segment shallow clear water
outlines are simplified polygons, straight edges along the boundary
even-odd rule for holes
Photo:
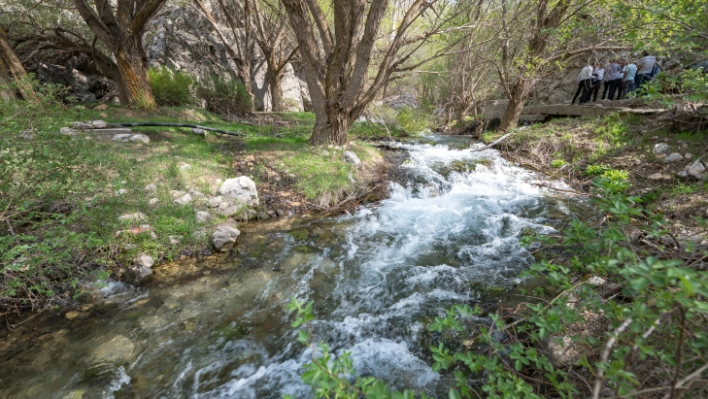
[[[411,156],[403,165],[411,182],[405,186],[392,183],[390,199],[351,215],[328,219],[266,222],[245,227],[236,256],[181,262],[159,268],[154,282],[139,289],[114,283],[102,290],[106,303],[86,307],[73,321],[57,316],[32,321],[0,340],[0,398],[279,398],[283,393],[306,398],[311,390],[299,381],[302,366],[313,355],[297,342],[284,306],[293,296],[316,301],[314,331],[318,339],[327,342],[334,351],[350,350],[358,373],[380,377],[397,388],[421,389],[439,397],[449,382],[430,370],[428,349],[422,344],[426,321],[457,302],[473,304],[486,299],[480,286],[504,290],[511,288],[532,259],[518,243],[521,233],[530,230],[552,232],[550,215],[565,210],[564,201],[532,184],[541,177],[507,163],[494,151],[472,152],[465,144],[402,144]]]

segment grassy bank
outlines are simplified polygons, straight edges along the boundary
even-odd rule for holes
[[[677,228],[700,225],[696,217],[705,217],[704,209],[708,201],[708,186],[704,180],[682,177],[677,174],[708,152],[708,132],[690,133],[672,131],[654,122],[652,118],[633,115],[610,115],[596,118],[558,119],[519,130],[497,147],[504,152],[506,157],[530,168],[555,176],[564,178],[580,191],[589,191],[593,179],[599,176],[625,178],[630,184],[629,193],[640,196],[653,210],[663,213],[668,221],[677,222]],[[680,153],[684,159],[666,164],[663,158],[670,153]],[[663,154],[654,154],[653,147],[660,143],[668,144],[668,150]],[[500,135],[486,132],[484,140],[491,141]]]
[[[328,210],[351,197],[366,194],[375,183],[382,160],[377,150],[354,138],[348,147],[360,157],[365,166],[358,168],[343,159],[343,148],[316,149],[308,146],[307,138],[314,119],[310,114],[277,114],[260,116],[264,121],[228,122],[202,109],[167,108],[148,113],[115,107],[101,110],[59,106],[48,100],[34,105],[22,102],[6,102],[0,105],[0,277],[0,316],[65,304],[93,287],[88,282],[118,276],[142,254],[150,255],[157,263],[169,261],[185,255],[209,253],[209,236],[215,226],[225,221],[225,217],[212,212],[210,221],[199,223],[195,217],[197,207],[193,204],[180,205],[174,201],[178,192],[197,192],[214,196],[222,180],[243,175],[254,178],[262,201],[256,212],[262,218],[321,209]],[[132,130],[150,137],[150,143],[116,142],[98,133],[83,133],[73,136],[60,135],[58,130],[74,121],[87,121],[97,119],[113,122],[187,122],[246,133],[246,138],[209,134],[205,137],[192,134],[189,129],[146,127]],[[139,213],[145,215],[138,220],[120,220],[121,215]]]

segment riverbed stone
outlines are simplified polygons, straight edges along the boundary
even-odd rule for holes
[[[176,204],[181,205],[186,205],[192,202],[193,198],[189,193],[187,193],[175,200],[174,201]]]
[[[352,151],[346,151],[343,153],[343,157],[345,161],[358,167],[359,166],[361,165],[361,161],[357,155]]]
[[[63,135],[75,135],[81,132],[78,130],[67,127],[63,127],[61,128],[60,129],[60,134]]]
[[[153,206],[158,204],[159,203],[159,199],[157,198],[151,198],[148,202],[149,205]]]
[[[654,181],[671,180],[671,177],[672,176],[661,173],[655,173],[653,174],[648,176],[647,179]]]
[[[212,215],[208,212],[204,211],[197,211],[196,214],[196,222],[199,223],[205,223],[212,219]]]
[[[148,193],[156,193],[157,191],[157,186],[154,184],[149,184],[145,186],[144,190]]]
[[[672,153],[668,155],[663,159],[663,163],[672,163],[680,161],[684,159],[684,157],[679,153]]]
[[[129,360],[134,351],[135,347],[134,343],[126,337],[122,335],[118,335],[94,349],[90,357],[93,362],[98,363],[123,363]]]
[[[148,136],[143,134],[133,134],[129,136],[129,141],[134,142],[144,143],[146,144],[150,142],[150,140]]]
[[[170,235],[168,238],[170,245],[176,245],[180,244],[182,239],[183,239],[183,236]]]
[[[207,206],[211,208],[214,208],[219,207],[220,204],[225,202],[223,196],[218,196],[210,198],[207,202]]]
[[[665,143],[659,143],[655,144],[652,150],[653,153],[656,154],[662,154],[667,153],[669,149],[669,145]]]
[[[257,188],[252,179],[246,176],[241,176],[236,178],[228,179],[222,183],[218,190],[218,194],[219,194],[229,199],[238,201],[239,203],[254,207],[259,205]]]
[[[237,228],[223,225],[217,227],[216,231],[212,234],[211,239],[212,244],[214,245],[215,249],[221,252],[227,252],[233,249],[235,243],[237,239],[240,235],[240,232]]]
[[[140,212],[136,212],[132,213],[127,213],[120,216],[119,216],[118,220],[122,222],[125,221],[131,222],[138,221],[142,221],[147,220],[147,216],[144,213]]]
[[[704,165],[699,161],[701,160],[697,160],[691,164],[687,166],[686,171],[688,176],[698,180],[703,180],[705,177],[705,173],[706,169]]]
[[[95,127],[90,123],[83,122],[77,121],[71,123],[71,127],[74,129],[83,130],[87,130],[92,129]]]
[[[150,268],[154,266],[154,259],[149,255],[145,254],[141,254],[137,256],[135,260],[135,264],[140,267],[146,267]]]

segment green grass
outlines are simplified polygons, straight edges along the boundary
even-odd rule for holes
[[[343,160],[342,150],[309,147],[307,140],[315,116],[305,113],[280,113],[273,118],[288,121],[287,125],[278,127],[228,122],[205,110],[177,107],[161,108],[152,112],[137,111],[111,106],[106,110],[94,110],[79,106],[59,106],[48,92],[37,105],[20,101],[0,102],[0,228],[0,312],[17,312],[65,303],[67,297],[81,293],[79,282],[86,279],[104,278],[121,267],[131,265],[137,254],[146,253],[161,261],[173,260],[185,249],[206,246],[210,227],[224,220],[212,212],[215,220],[205,226],[197,225],[193,205],[180,206],[174,203],[171,190],[187,191],[193,189],[214,196],[220,180],[234,177],[233,162],[249,155],[257,158],[253,176],[257,181],[271,169],[288,176],[293,188],[310,201],[326,207],[352,193],[367,182],[367,170],[358,170]],[[68,136],[58,135],[59,128],[75,121],[96,120],[111,122],[187,122],[247,133],[245,138],[210,134],[205,138],[191,134],[189,129],[153,127],[132,129],[150,136],[150,144],[118,143],[91,133]],[[376,162],[380,156],[374,148],[356,141],[351,147],[363,161]],[[117,219],[122,213],[144,212],[146,221],[122,222]],[[137,229],[142,224],[150,224],[154,238],[150,231],[135,234],[115,234],[119,231]],[[33,140],[21,138],[17,133],[29,128],[36,128]],[[147,184],[157,184],[157,192],[151,195],[144,190]],[[171,245],[169,236],[182,236],[180,245]],[[157,205],[149,205],[150,198],[158,198]],[[206,236],[193,235],[200,230],[206,230]],[[116,191],[128,190],[118,197]]]

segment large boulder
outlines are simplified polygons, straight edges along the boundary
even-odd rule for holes
[[[235,243],[237,239],[240,235],[240,232],[237,228],[229,226],[223,225],[217,227],[216,231],[211,235],[211,241],[215,249],[221,252],[227,252],[233,249]]]
[[[255,207],[259,204],[257,188],[253,180],[246,176],[241,176],[236,178],[228,179],[222,183],[218,190],[218,194],[230,199],[235,200],[242,204],[253,207]]]

